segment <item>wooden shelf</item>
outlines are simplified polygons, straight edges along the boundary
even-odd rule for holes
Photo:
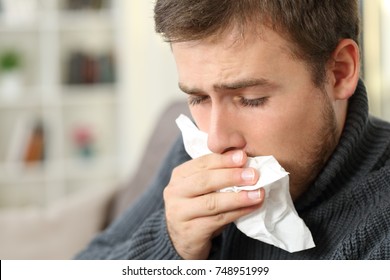
[[[72,11],[62,9],[66,0],[41,0],[32,22],[8,24],[0,15],[0,33],[5,39],[0,42],[0,52],[14,46],[25,58],[22,71],[27,85],[23,85],[19,95],[11,99],[5,99],[0,96],[0,135],[5,136],[0,138],[0,207],[20,206],[30,203],[45,203],[58,197],[94,184],[98,181],[105,182],[109,188],[118,180],[118,165],[121,154],[117,144],[119,142],[121,130],[126,129],[118,126],[127,122],[119,119],[123,107],[120,102],[123,92],[120,91],[119,80],[115,77],[115,82],[103,84],[81,84],[69,85],[63,83],[63,75],[67,68],[67,56],[78,49],[96,56],[111,54],[117,56],[121,28],[116,15],[121,12],[113,9]],[[31,132],[31,125],[36,119],[44,125],[44,162],[27,165],[19,158],[26,146],[20,146],[20,154],[17,148],[19,142],[25,145]],[[78,143],[73,134],[86,125],[91,125],[92,143]],[[85,157],[77,153],[78,145],[93,145],[93,154]],[[16,127],[23,127],[24,123],[26,133],[20,133]],[[11,144],[20,135],[26,138]],[[115,73],[123,68],[115,66]],[[113,3],[121,0],[110,0]],[[114,63],[120,63],[119,59]]]

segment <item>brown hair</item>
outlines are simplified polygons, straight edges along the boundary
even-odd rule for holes
[[[360,26],[358,0],[224,0],[157,0],[154,10],[155,26],[156,32],[161,33],[167,42],[187,41],[203,39],[224,32],[233,25],[243,31],[257,22],[259,29],[263,25],[271,28],[282,35],[291,42],[293,47],[292,51],[293,55],[305,61],[312,73],[313,81],[317,86],[323,85],[325,78],[325,66],[339,41],[344,38],[350,38],[359,44],[359,32]]]

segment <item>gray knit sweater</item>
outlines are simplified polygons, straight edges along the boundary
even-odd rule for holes
[[[355,93],[350,100],[346,124],[339,144],[327,164],[307,192],[295,202],[296,210],[312,232],[316,247],[305,251],[290,253],[273,246],[247,237],[236,228],[234,224],[230,224],[219,237],[213,240],[213,246],[209,259],[390,259],[390,124],[368,115],[368,104],[364,84],[360,81]],[[171,242],[167,233],[162,192],[169,180],[172,169],[181,163],[190,159],[184,150],[182,142],[179,138],[168,155],[162,168],[149,188],[129,209],[106,230],[97,236],[76,258],[83,259],[180,259]]]

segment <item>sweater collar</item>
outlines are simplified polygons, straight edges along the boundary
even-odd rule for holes
[[[366,90],[363,82],[359,80],[356,90],[349,100],[347,116],[344,128],[338,144],[334,152],[314,182],[309,188],[295,203],[296,208],[299,212],[319,204],[322,201],[332,196],[341,189],[348,179],[354,178],[356,172],[350,168],[357,162],[361,162],[360,155],[365,153],[360,153],[362,137],[365,133],[369,117],[368,108],[368,102]]]

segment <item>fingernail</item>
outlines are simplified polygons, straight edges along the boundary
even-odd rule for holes
[[[254,177],[255,177],[255,173],[253,169],[251,168],[247,168],[246,170],[245,168],[241,174],[242,179],[246,181],[253,181]]]
[[[261,194],[260,189],[259,189],[252,191],[248,191],[247,194],[248,198],[252,200],[260,200],[261,198]]]
[[[235,152],[234,152],[232,156],[232,159],[234,163],[238,164],[242,162],[243,156],[243,151],[239,150]]]

